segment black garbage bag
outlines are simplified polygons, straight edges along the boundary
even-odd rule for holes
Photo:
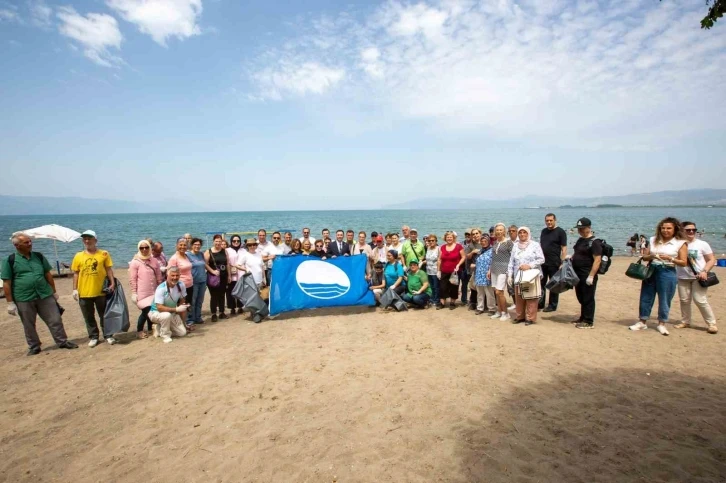
[[[550,279],[547,283],[545,288],[552,293],[558,294],[574,288],[579,283],[579,279],[576,274],[570,259],[563,260],[563,262],[561,267]]]
[[[125,297],[124,291],[122,285],[117,278],[115,280],[115,287],[113,292],[108,293],[108,279],[105,283],[104,290],[106,293],[106,306],[104,314],[104,320],[103,329],[105,338],[112,337],[115,333],[128,332],[130,326],[128,306]]]
[[[245,274],[237,281],[232,291],[232,296],[238,300],[243,304],[243,309],[249,311],[252,315],[254,322],[259,323],[263,319],[269,315],[269,309],[267,304],[260,295],[260,292],[251,274]]]
[[[393,307],[398,311],[404,311],[408,309],[406,304],[394,290],[389,288],[381,295],[380,300],[381,306],[385,308],[389,307]]]

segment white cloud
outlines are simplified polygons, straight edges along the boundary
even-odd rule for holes
[[[154,41],[165,47],[169,37],[175,37],[181,40],[190,37],[201,34],[201,30],[197,22],[202,13],[202,0],[107,0],[107,5],[118,13],[123,19],[136,25],[141,32],[152,37]]]
[[[291,65],[305,64],[334,66],[342,75],[333,83],[338,88],[327,91],[330,101],[343,106],[369,104],[389,119],[421,119],[446,129],[482,129],[499,137],[534,138],[544,143],[591,149],[659,149],[672,141],[705,130],[726,129],[726,117],[702,106],[706,97],[710,106],[726,104],[726,91],[714,88],[716,81],[726,76],[726,37],[715,31],[701,31],[699,24],[703,6],[639,0],[429,0],[414,4],[389,2],[364,17],[347,13],[336,19],[305,19],[297,25],[302,33],[280,40],[281,46],[267,46],[266,53],[249,66],[258,96],[279,99],[300,93],[295,89],[270,89],[272,78],[300,79],[290,73]]]
[[[41,0],[34,0],[28,3],[33,24],[40,27],[46,28],[51,26],[52,20],[52,8],[50,7]]]
[[[59,7],[57,15],[61,23],[58,28],[61,34],[79,43],[83,49],[84,55],[99,65],[107,67],[118,67],[124,62],[120,57],[113,55],[108,50],[112,48],[119,49],[123,38],[115,18],[107,14],[90,13],[85,16],[80,15],[71,7]]]
[[[2,8],[0,11],[0,22],[20,22],[20,18],[16,11],[10,9]]]
[[[290,95],[303,96],[308,93],[321,94],[339,83],[345,76],[345,70],[326,66],[311,62],[296,64],[285,61],[281,63],[273,69],[265,69],[254,74],[254,78],[260,87],[260,98],[265,99],[279,100]]]

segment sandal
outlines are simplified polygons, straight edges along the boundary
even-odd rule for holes
[[[681,323],[678,324],[673,326],[675,329],[680,329],[689,328],[691,327],[690,324],[681,322]]]
[[[137,333],[137,339],[144,339],[148,338],[148,334],[144,331],[140,331],[138,332]]]
[[[195,329],[194,325],[188,324],[187,323],[186,328],[188,332],[192,332],[196,330]]]

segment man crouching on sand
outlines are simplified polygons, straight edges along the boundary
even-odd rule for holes
[[[187,332],[184,322],[189,305],[185,304],[186,290],[184,284],[179,282],[180,275],[178,267],[172,266],[167,269],[166,277],[168,278],[157,287],[149,316],[152,322],[160,325],[158,333],[164,343],[172,342],[172,335],[179,337],[185,336]]]

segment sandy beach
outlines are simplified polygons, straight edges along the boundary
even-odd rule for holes
[[[726,378],[723,359],[726,323],[719,335],[709,335],[695,306],[695,329],[677,330],[669,326],[671,336],[663,337],[654,330],[631,332],[626,328],[637,319],[639,283],[623,276],[630,258],[618,258],[598,284],[596,330],[577,330],[569,323],[580,310],[572,291],[562,295],[558,312],[540,315],[539,324],[526,327],[475,315],[465,308],[391,313],[365,307],[292,313],[256,325],[243,316],[200,326],[197,331],[168,345],[154,339],[136,340],[134,332],[119,335],[120,344],[88,348],[86,331],[68,279],[57,279],[68,336],[82,347],[73,351],[56,349],[44,324],[39,320],[39,333],[44,343],[42,355],[28,358],[20,320],[8,315],[1,300],[0,383],[0,481],[209,482],[271,481],[350,482],[388,481],[497,482],[726,482]],[[726,283],[710,289],[710,301],[720,322],[726,310]],[[671,322],[679,322],[680,310],[677,294],[671,310]],[[116,270],[119,277],[128,291],[126,270]],[[726,282],[726,269],[715,268],[721,280]],[[131,314],[133,331],[138,311],[134,305]]]

